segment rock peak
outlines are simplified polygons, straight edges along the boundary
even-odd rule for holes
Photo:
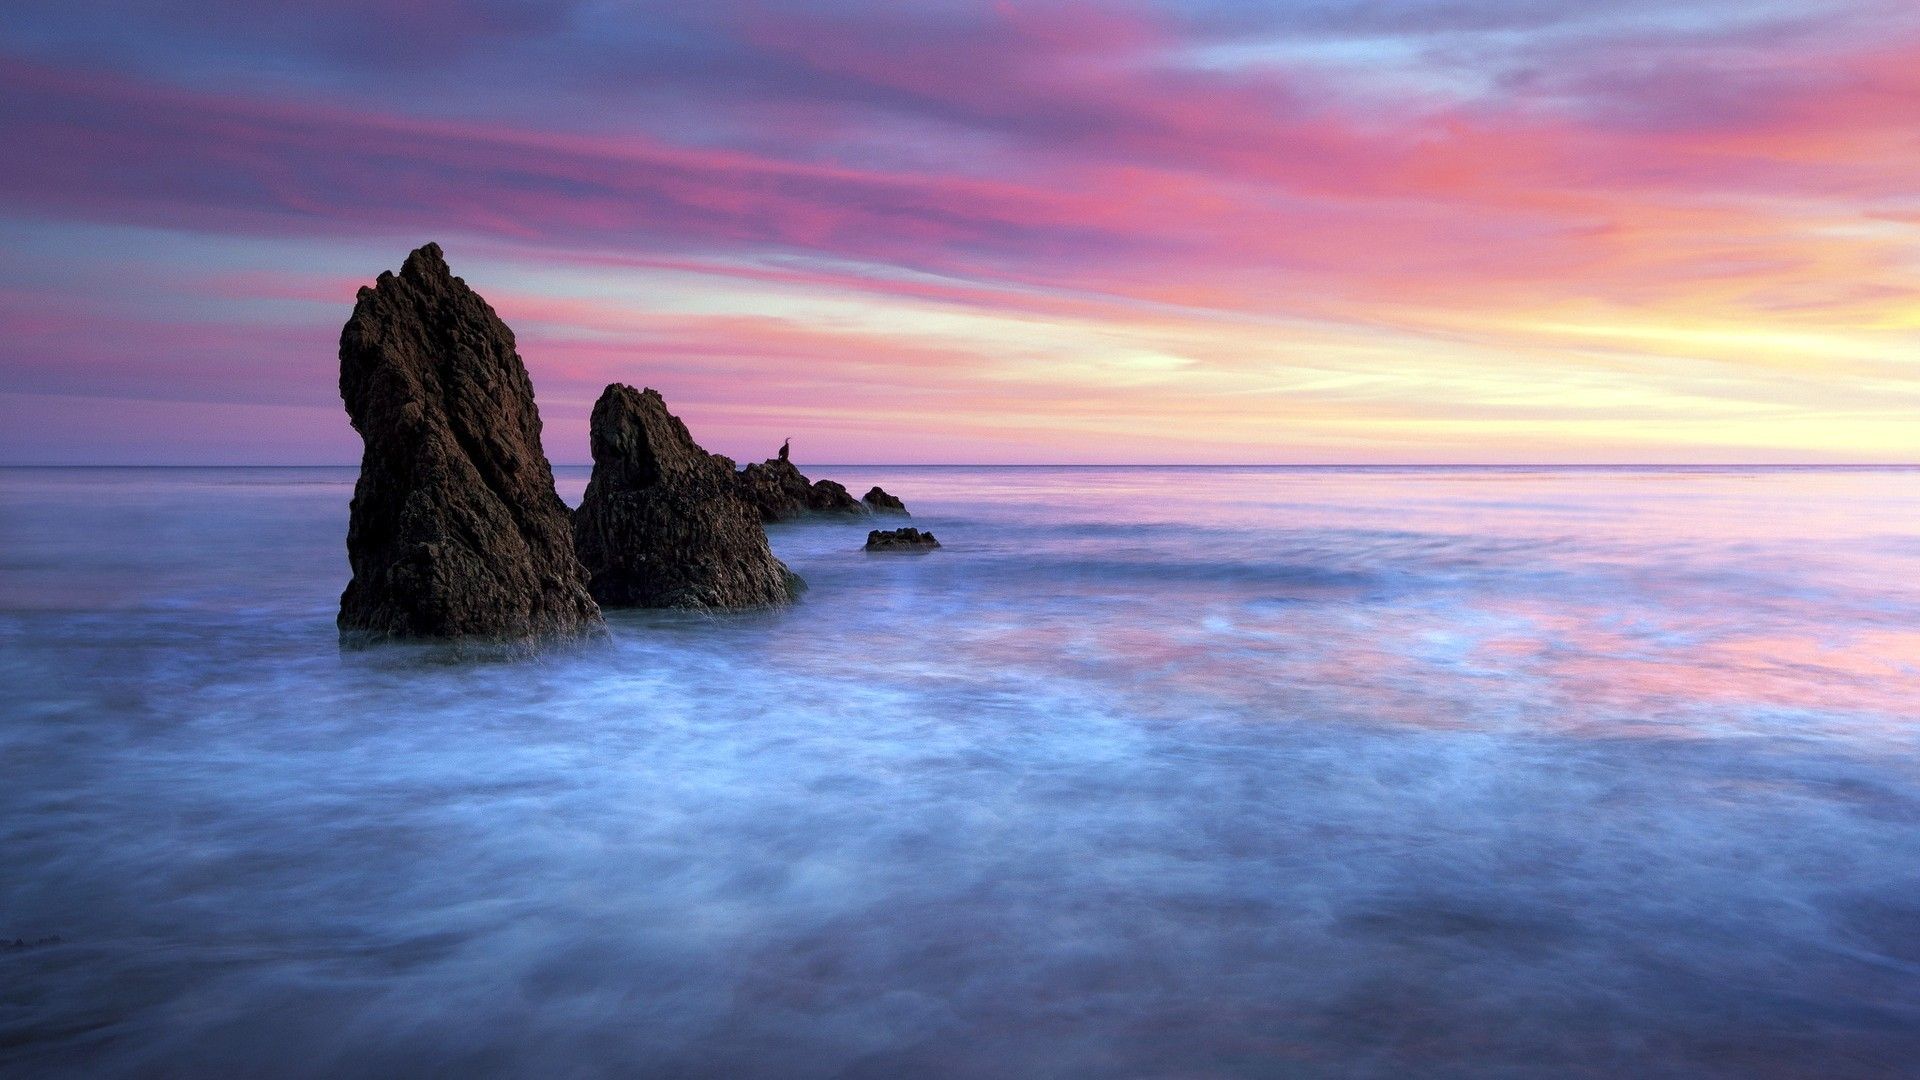
[[[592,453],[597,470],[604,467],[619,476],[622,487],[647,487],[659,482],[662,474],[707,470],[712,457],[699,447],[682,421],[669,412],[662,396],[651,388],[641,390],[619,383],[608,385],[594,406],[591,423]]]
[[[437,243],[429,242],[409,253],[403,264],[400,276],[416,281],[451,280],[452,275],[441,248]]]
[[[599,626],[601,619],[573,549],[568,510],[558,497],[541,442],[541,424],[531,384],[511,332],[479,295],[451,275],[438,247],[430,243],[408,256],[400,276],[382,273],[375,288],[362,289],[340,339],[340,391],[349,416],[365,445],[351,510],[347,550],[354,575],[342,597],[339,625],[343,632],[372,637],[525,637],[572,633]]]

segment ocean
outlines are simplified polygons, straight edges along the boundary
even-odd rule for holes
[[[614,612],[607,637],[518,659],[474,659],[423,646],[341,651],[334,628],[353,469],[13,469],[0,471],[0,940],[0,1074],[39,1077],[1822,1077],[1920,1076],[1920,470],[1798,468],[889,468],[803,466],[810,475],[896,492],[946,547],[929,555],[865,555],[866,520],[771,526],[772,546],[812,587],[793,608],[742,615]],[[586,470],[561,468],[562,495],[577,502]]]

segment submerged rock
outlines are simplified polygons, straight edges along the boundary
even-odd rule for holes
[[[704,452],[657,392],[616,384],[608,386],[594,407],[591,420],[592,476],[574,520],[575,546],[595,599],[608,607],[745,608],[789,603],[803,586],[799,578],[773,556],[757,513],[738,493],[730,460]]]
[[[862,497],[862,501],[874,513],[890,513],[910,516],[902,500],[886,492],[876,484]]]
[[[451,274],[438,245],[428,244],[409,255],[399,275],[383,272],[372,288],[362,287],[340,338],[340,395],[365,448],[351,508],[347,547],[353,575],[342,596],[338,624],[343,633],[361,637],[519,637],[570,634],[599,626],[602,620],[574,551],[568,510],[558,496],[540,441],[541,425],[532,387],[510,331],[484,300]]]
[[[925,551],[941,547],[933,533],[910,527],[893,530],[870,530],[865,546],[866,551]]]
[[[867,508],[852,496],[843,485],[829,480],[809,481],[789,459],[787,446],[783,445],[777,457],[760,463],[750,464],[735,476],[739,494],[755,508],[764,522],[786,521],[810,513],[860,515],[868,512]]]

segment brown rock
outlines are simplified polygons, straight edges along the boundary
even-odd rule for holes
[[[940,544],[931,532],[923,532],[916,528],[908,527],[895,530],[871,530],[864,548],[868,551],[927,551],[939,548]]]
[[[803,586],[799,578],[773,556],[757,513],[738,493],[730,461],[708,453],[695,443],[684,423],[670,413],[658,392],[616,384],[608,386],[594,407],[590,428],[594,470],[581,505],[574,515],[576,551],[589,574],[592,596],[607,607],[705,608],[719,609],[756,607],[790,602]]]
[[[784,444],[778,457],[760,463],[750,464],[736,476],[739,493],[756,508],[763,522],[775,522],[793,519],[809,513],[855,515],[865,514],[869,511],[839,483],[827,480],[809,481],[788,458],[788,449]]]
[[[862,501],[873,513],[889,513],[910,516],[902,500],[886,492],[876,485],[862,497]]]
[[[430,243],[409,255],[399,275],[382,273],[372,288],[362,288],[340,339],[341,397],[365,448],[350,514],[348,553],[353,575],[342,597],[338,623],[343,633],[358,637],[521,637],[576,633],[602,624],[573,547],[568,510],[558,496],[540,441],[541,424],[529,379],[510,332],[481,297],[452,275],[438,246]]]

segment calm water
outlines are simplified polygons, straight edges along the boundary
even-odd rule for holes
[[[820,469],[857,491],[880,481],[948,544],[932,556],[864,556],[864,524],[776,526],[773,545],[813,586],[795,609],[740,617],[617,615],[609,641],[517,663],[456,663],[423,648],[341,654],[334,631],[350,470],[0,471],[0,935],[29,945],[0,950],[0,1071],[23,1076],[1379,1076],[1920,1076],[1920,473],[1896,471]],[[577,499],[585,473],[563,469],[562,494]]]

